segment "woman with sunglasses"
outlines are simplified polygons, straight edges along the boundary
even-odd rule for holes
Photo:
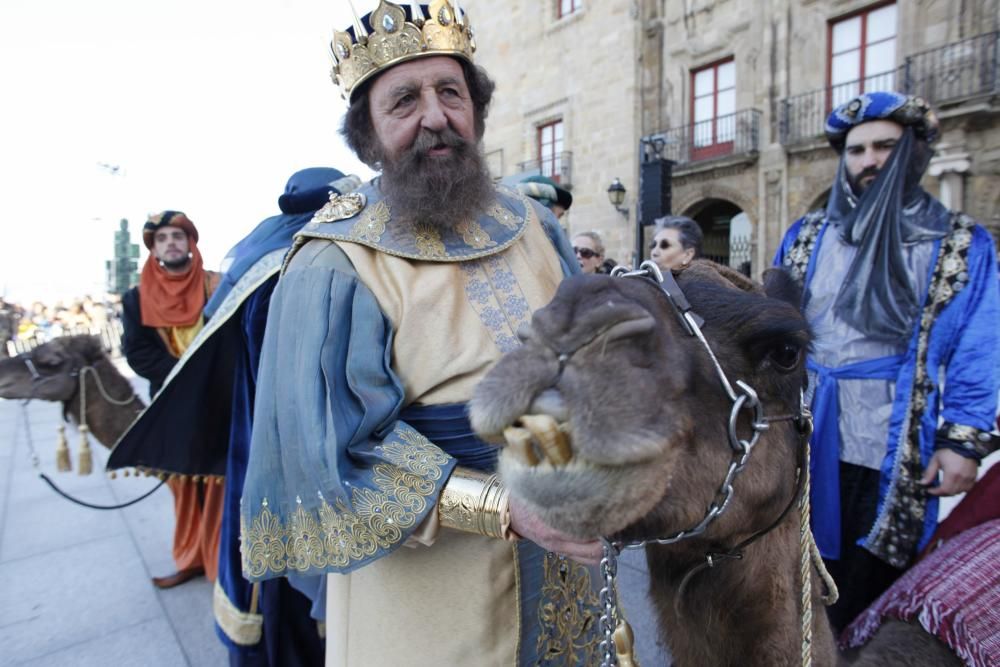
[[[687,265],[694,259],[700,256],[703,236],[701,229],[697,222],[685,216],[665,216],[654,221],[656,232],[650,248],[650,258],[662,270],[678,269]]]
[[[588,274],[599,273],[603,263],[605,250],[602,239],[596,232],[588,231],[576,235],[571,241],[582,272]]]

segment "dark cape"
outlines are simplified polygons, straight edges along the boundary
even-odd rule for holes
[[[341,188],[353,188],[357,179],[330,168],[311,168],[293,174],[278,204],[283,214],[266,219],[226,254],[226,273],[204,312],[210,319],[166,381],[161,392],[114,449],[108,468],[141,467],[170,473],[226,476],[226,485],[220,541],[218,578],[212,598],[217,634],[228,649],[231,667],[291,667],[323,664],[324,646],[316,623],[310,617],[311,602],[283,579],[253,585],[241,576],[239,506],[248,460],[257,370],[270,298],[292,237]]]

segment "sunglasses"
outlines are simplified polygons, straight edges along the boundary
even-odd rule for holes
[[[598,256],[598,253],[588,248],[580,248],[574,246],[573,249],[575,253],[584,259],[590,259]]]
[[[665,251],[671,247],[671,245],[669,241],[665,239],[661,239],[658,243],[655,241],[650,244],[649,249],[652,250],[658,247],[661,251]]]

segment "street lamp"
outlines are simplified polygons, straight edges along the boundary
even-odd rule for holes
[[[629,215],[629,211],[628,207],[621,207],[625,200],[627,190],[618,177],[615,177],[613,181],[607,189],[609,201],[615,208],[618,212],[623,214],[627,219]]]

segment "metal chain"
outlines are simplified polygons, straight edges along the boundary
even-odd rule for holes
[[[618,616],[617,595],[615,580],[617,574],[618,556],[620,552],[617,545],[602,537],[603,554],[600,564],[603,586],[600,592],[600,602],[602,609],[602,614],[600,618],[600,629],[603,636],[599,646],[602,656],[601,667],[618,667],[617,649],[614,639]]]
[[[619,663],[614,635],[618,622],[616,583],[618,557],[623,550],[641,548],[649,544],[668,545],[702,534],[710,524],[725,512],[733,498],[733,484],[736,477],[745,467],[761,433],[769,428],[770,422],[797,418],[791,414],[769,419],[764,414],[762,404],[756,391],[742,380],[736,381],[736,387],[743,393],[738,394],[728,379],[702,331],[700,318],[687,308],[679,308],[674,295],[664,285],[665,277],[654,263],[648,261],[641,264],[640,269],[632,271],[617,266],[612,272],[612,277],[649,277],[658,283],[675,309],[688,332],[697,338],[709,355],[725,392],[733,403],[728,424],[727,433],[732,455],[726,474],[704,517],[693,527],[663,538],[625,542],[614,542],[602,537],[603,555],[600,566],[604,584],[600,592],[602,611],[600,626],[603,637],[600,646],[603,656],[601,667],[617,667]],[[752,411],[751,427],[752,434],[749,440],[740,438],[736,431],[739,414],[744,409]],[[712,566],[712,555],[707,555],[708,565]],[[679,291],[674,282],[675,291]]]

